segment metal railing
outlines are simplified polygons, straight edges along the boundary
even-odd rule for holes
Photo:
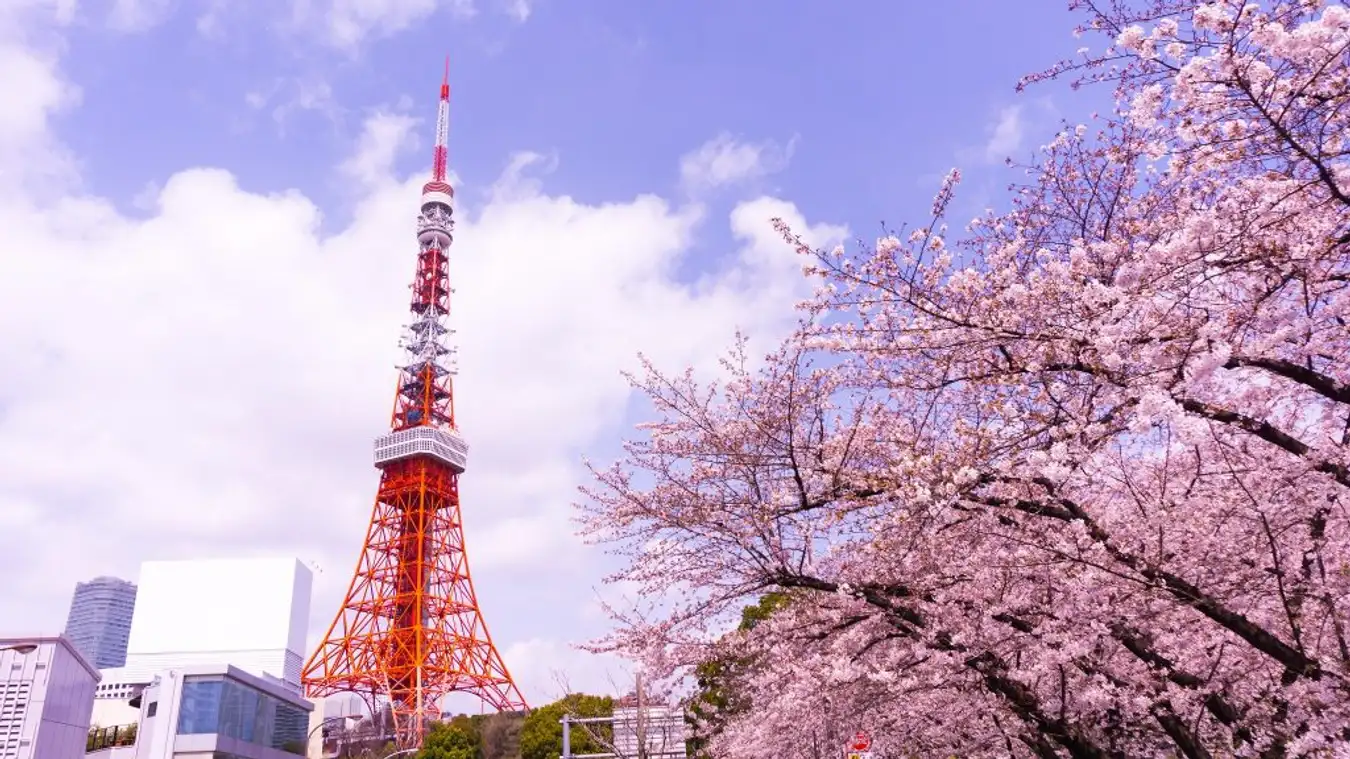
[[[86,753],[112,747],[135,745],[138,728],[136,723],[105,727],[98,727],[91,729],[87,737],[86,748]]]

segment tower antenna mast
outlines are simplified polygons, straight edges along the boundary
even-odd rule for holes
[[[438,107],[436,131],[436,140],[434,149],[432,181],[442,183],[446,182],[448,162],[449,99],[450,95],[449,80],[449,56],[445,61],[445,71],[441,87]]]

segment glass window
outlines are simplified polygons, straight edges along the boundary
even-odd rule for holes
[[[226,681],[221,692],[221,701],[219,727],[219,734],[233,738],[248,740],[241,733],[241,704],[244,694],[244,689],[238,684],[232,681]]]
[[[245,685],[232,681],[226,681],[222,699],[220,733],[244,741],[266,746],[269,734],[266,716],[260,707],[265,705],[266,696]]]
[[[303,709],[277,700],[276,707],[275,732],[270,745],[275,748],[290,750],[297,744],[304,745],[308,729],[308,715]]]
[[[252,689],[240,688],[241,694],[239,698],[239,737],[243,740],[254,743],[260,743],[258,734],[263,726],[258,721],[259,704],[262,699],[261,695]]]
[[[203,734],[218,733],[220,724],[222,691],[224,683],[219,680],[189,680],[184,683],[178,728],[179,734]]]
[[[178,731],[183,734],[216,733],[254,744],[302,753],[307,733],[309,716],[305,710],[234,680],[212,680],[190,679],[184,683]]]
[[[254,710],[255,728],[253,742],[263,746],[271,745],[272,738],[274,733],[274,710],[273,699],[258,692]]]

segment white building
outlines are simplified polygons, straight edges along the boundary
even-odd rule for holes
[[[612,715],[613,741],[613,753],[620,759],[637,759],[640,755],[652,759],[683,757],[687,756],[686,743],[690,736],[684,712],[681,708],[663,705],[645,705],[640,711],[636,706],[616,707]],[[639,753],[639,747],[645,745],[646,750]]]
[[[91,729],[98,727],[114,727],[137,723],[139,715],[139,709],[130,705],[130,700],[116,700],[96,697],[94,702],[90,720]]]
[[[353,693],[340,692],[322,698],[323,708],[323,715],[325,719],[334,717],[358,715],[365,716],[368,710],[361,697]]]
[[[299,692],[312,585],[312,572],[296,558],[143,562],[135,611],[131,626],[126,665],[104,671],[104,687],[99,696],[119,700],[130,698],[163,670],[186,666],[228,664],[253,675],[274,677]]]
[[[101,669],[102,680],[96,688],[95,697],[96,702],[101,702],[105,700],[124,702],[139,694],[149,681],[148,677],[131,673],[127,673],[125,667]]]
[[[99,680],[99,671],[67,640],[60,636],[25,639],[0,639],[0,759],[63,759],[83,756],[90,722],[95,687]]]
[[[305,755],[312,703],[281,684],[228,665],[198,665],[170,669],[156,675],[140,696],[138,725],[133,746],[110,747],[88,753],[88,759],[198,759],[206,757],[229,757],[233,759],[291,759]]]

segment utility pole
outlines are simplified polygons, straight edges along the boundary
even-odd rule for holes
[[[637,708],[636,716],[637,720],[636,726],[637,740],[637,759],[646,759],[647,755],[646,727],[644,689],[641,670],[636,673],[635,685]]]
[[[613,716],[603,717],[574,717],[569,713],[565,713],[561,719],[562,729],[562,753],[560,759],[627,759],[615,753],[585,754],[573,754],[571,746],[571,729],[574,725],[613,724]],[[591,729],[583,726],[583,729],[589,730]]]
[[[674,749],[669,744],[672,732],[684,736],[679,728],[683,723],[684,715],[662,706],[656,708],[660,713],[658,726],[660,746],[648,745],[653,738],[653,708],[649,703],[643,676],[640,671],[635,677],[635,688],[632,702],[623,699],[620,703],[635,703],[635,707],[620,707],[606,717],[581,717],[564,713],[560,721],[562,726],[561,759],[675,759],[684,757],[685,748],[682,742]],[[580,725],[596,743],[606,744],[607,751],[600,753],[572,754],[571,728]],[[592,724],[610,726],[612,732],[607,740],[589,728]],[[635,738],[637,746],[630,748],[630,744]]]

